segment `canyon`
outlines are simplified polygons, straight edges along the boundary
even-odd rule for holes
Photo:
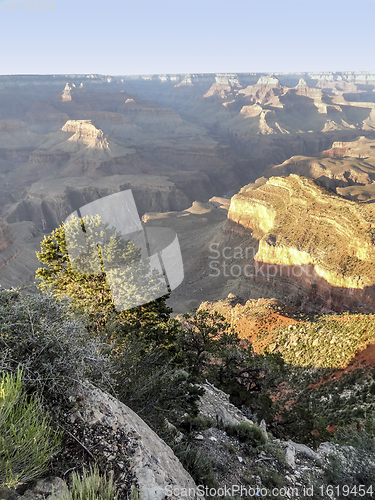
[[[65,438],[58,477],[52,481],[65,487],[68,473],[95,460],[121,484],[123,497],[131,485],[144,499],[165,498],[166,486],[181,485],[190,489],[212,477],[219,484],[260,484],[305,486],[326,480],[323,458],[331,451],[347,451],[339,466],[347,482],[354,470],[348,457],[362,469],[373,471],[373,448],[363,449],[353,438],[344,446],[322,441],[341,426],[366,431],[373,442],[375,400],[374,319],[375,301],[375,73],[340,73],[284,74],[202,74],[123,76],[91,75],[0,76],[0,285],[3,289],[21,286],[36,293],[35,272],[41,265],[36,256],[42,241],[71,214],[89,203],[131,189],[145,232],[148,251],[155,243],[147,235],[166,233],[146,229],[168,228],[178,235],[185,278],[166,300],[178,322],[189,309],[223,314],[229,333],[238,332],[238,345],[222,334],[220,317],[214,316],[178,334],[176,342],[162,336],[177,333],[177,322],[164,322],[168,314],[160,312],[160,329],[146,317],[141,329],[114,322],[105,332],[117,342],[115,356],[121,362],[107,375],[121,374],[118,386],[108,377],[105,392],[93,366],[93,383],[74,377],[80,388],[66,395],[68,403],[60,408]],[[203,383],[196,415],[185,413],[184,395],[176,392],[175,381],[182,377],[186,397],[196,332],[213,337],[202,342],[197,334],[198,356],[207,355],[196,383]],[[31,307],[34,301],[51,301],[47,294],[27,296],[25,319],[40,340],[52,320]],[[23,318],[17,291],[6,291],[15,307],[3,329],[8,343],[18,331],[13,317]],[[78,333],[69,313],[69,324],[53,337],[65,344],[60,358],[68,361],[66,334]],[[48,495],[43,479],[21,497]],[[144,421],[155,427],[166,410],[165,429],[152,430]],[[126,211],[111,205],[117,222]],[[59,396],[49,402],[54,413],[59,408]],[[92,359],[84,352],[85,377]],[[122,397],[127,406],[113,396],[124,386]],[[246,441],[240,435],[240,421],[248,434]],[[51,358],[48,354],[46,362],[51,381]],[[294,442],[299,437],[314,448]],[[65,317],[57,314],[57,326]]]
[[[120,76],[86,75],[0,76],[0,216],[6,225],[0,234],[1,261],[5,263],[0,270],[0,285],[5,286],[32,284],[38,263],[35,254],[44,236],[60,225],[70,213],[90,202],[125,189],[132,189],[139,213],[149,225],[171,225],[179,235],[186,276],[184,283],[171,295],[171,303],[180,311],[198,303],[201,296],[203,300],[222,298],[237,287],[251,298],[289,293],[291,299],[304,295],[334,308],[343,287],[351,290],[353,300],[370,308],[363,295],[369,296],[373,278],[339,278],[342,265],[329,287],[336,286],[337,294],[331,297],[325,289],[328,276],[317,276],[313,285],[315,295],[311,296],[311,284],[297,279],[289,292],[278,283],[262,282],[261,263],[275,264],[278,258],[295,266],[294,259],[316,273],[317,265],[313,259],[268,244],[274,235],[272,210],[261,205],[258,195],[285,189],[270,180],[295,174],[313,179],[336,195],[333,204],[340,198],[367,205],[367,211],[374,197],[375,139],[375,74],[349,73],[253,74],[215,74]],[[213,289],[213,275],[219,270],[206,259],[227,243],[253,249],[242,264],[259,265],[257,279],[250,280],[245,276],[220,276]],[[278,207],[287,214],[298,198],[291,196],[293,204]],[[252,205],[251,224],[245,213]],[[272,262],[264,262],[265,249]],[[332,239],[341,231],[336,226]],[[304,185],[294,189],[311,190]],[[360,259],[354,251],[350,258]],[[229,199],[233,196],[228,216]]]
[[[350,311],[369,312],[375,309],[375,276],[373,268],[375,253],[375,212],[372,204],[359,203],[335,194],[312,180],[291,173],[288,177],[273,177],[245,186],[230,201],[213,197],[207,204],[195,203],[189,210],[159,214],[145,214],[146,225],[172,228],[179,236],[184,264],[185,280],[172,294],[170,301],[175,312],[183,312],[185,307],[198,307],[201,302],[226,299],[227,295],[234,292],[245,300],[265,298],[275,298],[291,305],[297,305],[307,312]]]

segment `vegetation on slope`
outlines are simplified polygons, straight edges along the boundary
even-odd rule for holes
[[[16,290],[0,291],[0,368],[3,376],[22,368],[22,382],[26,392],[43,397],[44,412],[54,409],[55,427],[63,429],[65,450],[53,463],[54,474],[73,467],[82,475],[94,465],[87,455],[77,464],[78,452],[70,456],[67,452],[80,443],[72,444],[68,422],[61,418],[64,411],[69,412],[72,407],[70,396],[79,386],[83,390],[87,379],[109,390],[138,413],[157,433],[169,442],[185,466],[199,483],[214,485],[213,465],[198,448],[194,438],[199,429],[215,428],[215,422],[203,422],[198,415],[197,401],[202,392],[198,384],[208,381],[229,394],[233,402],[255,421],[264,418],[274,437],[294,440],[317,446],[320,442],[332,438],[328,426],[344,429],[354,424],[362,437],[358,449],[363,445],[363,439],[371,440],[374,432],[375,410],[375,370],[353,370],[334,379],[333,375],[347,366],[359,350],[374,341],[373,316],[361,314],[307,316],[276,301],[259,300],[233,304],[233,298],[221,304],[205,304],[198,310],[177,319],[172,319],[164,297],[152,303],[125,312],[116,310],[103,276],[97,283],[101,291],[94,308],[85,306],[90,302],[89,287],[98,277],[92,272],[80,277],[67,263],[62,233],[60,243],[51,239],[45,242],[40,256],[47,265],[46,272],[38,271],[38,277],[44,276],[43,294],[31,296]],[[266,449],[271,453],[257,427],[227,429],[242,451],[250,457]],[[276,484],[280,479],[269,469],[262,481]],[[84,426],[77,431],[76,440],[83,442],[86,436]],[[183,439],[176,443],[178,432],[184,433]],[[104,477],[108,471],[102,470],[98,461],[99,473]],[[88,291],[80,294],[81,286]]]
[[[11,487],[16,485],[20,482],[28,482],[39,477],[49,469],[51,457],[59,451],[61,439],[61,433],[54,430],[51,426],[51,418],[46,415],[39,400],[35,397],[28,398],[22,386],[22,371],[19,369],[16,375],[5,373],[0,373],[0,488],[6,486]]]
[[[341,368],[347,366],[357,353],[368,345],[375,342],[375,315],[353,314],[344,313],[340,315],[332,315],[328,314],[316,315],[305,321],[283,328],[275,332],[275,342],[266,347],[268,352],[280,352],[287,363],[296,366],[316,368]]]

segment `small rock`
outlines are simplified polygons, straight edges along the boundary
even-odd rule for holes
[[[213,436],[212,435],[209,439],[212,441],[216,442],[217,440],[218,439]]]
[[[204,440],[204,438],[202,434],[199,434],[195,436],[195,439],[200,441]]]
[[[21,497],[13,490],[6,488],[1,488],[0,491],[0,500],[16,500]]]
[[[288,465],[293,468],[295,467],[295,455],[296,451],[294,446],[293,446],[288,443],[288,445],[285,451],[285,459]]]
[[[52,478],[47,478],[39,480],[36,483],[32,488],[26,491],[24,495],[19,498],[26,500],[44,500],[45,498],[50,499],[53,491],[54,495],[54,500],[62,500],[66,499],[68,491],[68,487],[66,483],[61,478],[56,477]]]
[[[298,452],[309,458],[316,460],[318,459],[318,454],[312,450],[312,449],[305,445],[294,442],[290,440],[286,443],[294,447],[296,450]]]
[[[266,440],[267,443],[268,441],[268,435],[267,433],[265,420],[263,419],[260,424],[259,426],[262,431],[264,436]]]
[[[243,458],[242,457],[238,457],[239,462],[242,463],[243,462]]]

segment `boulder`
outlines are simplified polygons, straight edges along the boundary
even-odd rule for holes
[[[27,490],[21,498],[27,500],[67,500],[69,497],[69,492],[68,487],[65,481],[60,478],[56,477],[52,477],[50,478],[45,478],[37,481],[35,485],[31,488]]]
[[[68,500],[69,491],[66,482],[62,479],[58,477],[47,477],[39,480],[33,483],[29,489],[27,489],[23,495],[18,494],[15,490],[6,488],[0,489],[0,500]]]
[[[287,446],[285,450],[285,459],[287,464],[294,469],[295,467],[295,458],[296,450],[294,446],[293,446],[289,443],[287,443]]]
[[[290,439],[287,443],[288,448],[289,447],[294,447],[295,451],[300,453],[308,458],[315,460],[318,460],[319,458],[318,454],[309,447],[303,444],[296,443],[291,440]]]
[[[268,436],[266,428],[266,423],[264,419],[263,418],[259,426],[262,431],[263,434],[265,438],[265,439],[267,443],[269,439]]]
[[[133,411],[115,398],[88,383],[88,389],[83,396],[76,411],[70,416],[72,423],[76,420],[83,420],[87,426],[100,428],[104,441],[108,441],[111,451],[106,454],[109,465],[127,463],[133,475],[142,500],[165,500],[167,491],[173,493],[167,497],[172,500],[176,500],[180,497],[174,495],[173,491],[179,492],[184,488],[187,492],[191,492],[191,496],[187,495],[186,500],[193,499],[197,488],[193,479],[183,467],[169,446]],[[117,441],[117,445],[112,444],[116,441],[110,439],[111,435],[118,435],[121,430],[122,442]],[[116,478],[116,483],[121,487],[120,481]]]
[[[237,408],[229,402],[229,395],[207,383],[201,386],[205,391],[203,396],[200,397],[200,400],[198,405],[200,414],[204,417],[216,420],[218,427],[224,429],[229,426],[237,425],[242,422],[248,422],[253,425],[253,422],[246,418],[244,414]]]

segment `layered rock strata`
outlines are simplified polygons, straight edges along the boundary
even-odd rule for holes
[[[361,136],[354,141],[347,142],[339,141],[334,141],[331,147],[312,157],[299,155],[292,157],[280,164],[268,167],[262,175],[267,178],[274,176],[285,176],[291,173],[316,179],[326,187],[335,190],[340,195],[360,201],[366,201],[375,196],[375,140]],[[356,186],[356,190],[346,189],[352,186]]]
[[[265,184],[246,186],[232,198],[228,216],[227,228],[234,232],[249,230],[260,243],[254,258],[254,273],[248,277],[256,282],[266,282],[271,286],[284,290],[287,296],[291,294],[291,289],[298,290],[302,302],[313,302],[331,310],[355,309],[373,311],[375,307],[375,271],[373,267],[375,256],[375,211],[371,205],[365,205],[343,199],[330,193],[310,180],[292,174],[288,178],[271,177]]]

